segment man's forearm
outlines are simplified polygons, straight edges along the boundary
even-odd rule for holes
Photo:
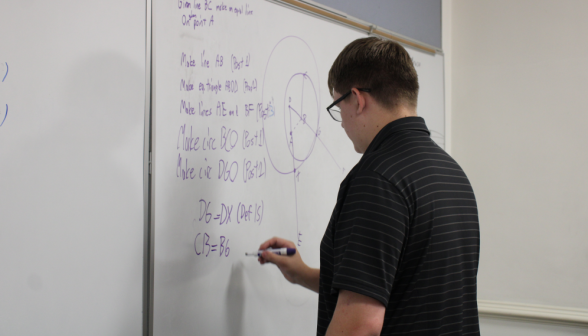
[[[347,335],[358,336],[371,336],[380,335],[383,324],[385,312],[385,308],[383,304],[372,298],[359,294],[344,290],[340,290],[337,303],[333,316],[326,333],[327,336],[343,336]]]
[[[298,284],[317,293],[319,292],[319,287],[320,269],[307,267],[306,271],[301,274],[297,280],[297,284]]]

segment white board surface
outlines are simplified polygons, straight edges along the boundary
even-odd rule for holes
[[[296,242],[303,259],[311,267],[319,267],[319,245],[335,202],[339,184],[360,157],[338,123],[331,119],[324,108],[332,102],[326,83],[331,64],[345,45],[365,34],[265,1],[233,1],[215,2],[195,1],[154,2],[154,154],[154,282],[153,325],[154,335],[300,335],[316,333],[317,295],[287,282],[273,265],[260,266],[255,258],[245,257],[244,253],[256,250],[260,243],[274,235]],[[443,57],[409,50],[414,59],[421,85],[418,111],[431,128],[433,137],[442,147],[444,142],[443,83]]]
[[[56,1],[0,1],[0,335],[137,335],[141,334],[143,238],[143,158],[145,63],[145,1],[85,1],[60,0]]]

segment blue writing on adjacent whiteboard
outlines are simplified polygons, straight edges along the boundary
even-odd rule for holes
[[[2,122],[0,124],[0,128],[3,125],[7,117],[8,113],[8,104],[5,104],[5,114],[3,118],[2,117]],[[9,69],[7,62],[5,62],[6,68],[6,73],[3,78],[2,81],[3,83],[8,75]]]
[[[0,125],[1,127],[6,119],[8,112],[8,106],[6,103],[6,110],[5,115],[2,121],[2,123],[0,123]]]

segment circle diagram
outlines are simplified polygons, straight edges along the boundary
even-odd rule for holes
[[[312,51],[306,42],[295,36],[289,36],[280,40],[271,52],[265,71],[262,92],[264,115],[262,119],[268,157],[274,169],[281,174],[295,173],[311,155],[317,141],[320,117],[320,96],[318,92],[318,68]]]

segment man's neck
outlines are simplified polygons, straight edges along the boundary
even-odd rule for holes
[[[361,153],[365,153],[365,151],[379,132],[380,132],[383,127],[396,120],[407,117],[417,117],[416,109],[408,107],[404,105],[399,105],[393,110],[381,108],[372,113],[368,121],[365,125],[364,140],[364,145]]]

